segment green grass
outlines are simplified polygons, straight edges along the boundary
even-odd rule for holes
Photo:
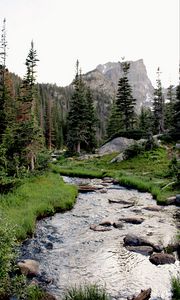
[[[96,157],[86,160],[82,160],[78,158],[64,159],[51,166],[53,171],[54,172],[63,175],[86,177],[92,178],[93,177],[102,178],[108,176],[112,177],[118,180],[120,184],[129,187],[135,188],[141,191],[146,192],[150,192],[157,201],[158,205],[159,204],[165,205],[168,197],[175,194],[180,193],[178,188],[175,189],[172,185],[168,186],[167,185],[175,180],[168,175],[169,171],[168,167],[169,163],[168,154],[166,149],[161,147],[154,150],[145,152],[133,158],[117,163],[111,163],[111,161],[117,154],[117,153]]]
[[[97,285],[93,284],[89,285],[87,285],[76,287],[69,288],[65,294],[63,298],[63,300],[108,300],[110,299],[105,290]]]
[[[180,278],[172,278],[172,283],[171,281],[172,287],[172,300],[180,300]]]
[[[31,235],[34,231],[36,219],[46,216],[54,214],[56,211],[65,210],[72,208],[77,194],[77,190],[75,186],[69,185],[64,184],[64,183],[58,174],[50,173],[50,172],[44,175],[35,177],[28,179],[20,186],[12,192],[5,195],[0,195],[0,210],[3,214],[3,215],[15,230],[15,234],[18,239],[24,239],[27,235]]]

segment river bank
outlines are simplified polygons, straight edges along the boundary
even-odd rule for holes
[[[107,292],[115,299],[126,299],[136,293],[140,292],[141,289],[152,288],[152,299],[171,300],[171,276],[178,276],[179,264],[178,259],[174,264],[159,266],[153,265],[149,260],[149,255],[130,251],[123,244],[123,240],[125,236],[132,233],[138,236],[144,236],[149,240],[164,247],[173,240],[177,232],[175,214],[177,208],[175,206],[167,207],[160,207],[156,210],[149,210],[148,207],[155,209],[155,202],[149,193],[140,193],[136,190],[123,188],[123,186],[115,185],[105,180],[97,179],[91,179],[65,178],[66,182],[81,185],[87,185],[99,187],[95,192],[80,193],[73,209],[63,214],[59,213],[54,216],[38,222],[35,236],[26,242],[22,247],[22,259],[34,259],[40,261],[40,270],[49,280],[48,288],[58,299],[62,299],[62,296],[68,287],[86,283],[96,283],[106,287]],[[122,226],[112,226],[113,224],[120,225],[119,219],[128,218],[132,220],[131,218],[142,219],[140,223],[123,222]],[[107,224],[107,222],[111,225],[106,227],[98,224]]]

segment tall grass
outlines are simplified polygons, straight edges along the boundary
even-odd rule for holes
[[[172,289],[172,300],[180,300],[180,280],[179,276],[178,278],[173,277],[175,278],[172,278],[172,283],[171,281]]]
[[[14,191],[6,195],[0,195],[0,209],[4,216],[15,230],[15,234],[18,239],[24,239],[27,235],[31,235],[34,231],[36,219],[41,218],[45,216],[52,215],[56,211],[64,210],[72,208],[76,198],[77,194],[77,190],[75,186],[69,185],[64,184],[64,183],[58,174],[48,173],[47,174],[29,179],[23,184]]]
[[[87,285],[76,287],[69,288],[65,294],[63,298],[63,300],[108,300],[110,299],[106,292],[104,288],[102,288],[95,284],[90,284],[92,285]]]

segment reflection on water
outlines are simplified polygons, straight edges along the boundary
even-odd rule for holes
[[[115,185],[109,184],[106,188],[108,193],[102,193],[100,191],[84,194],[79,194],[75,207],[70,211],[63,213],[59,213],[52,217],[38,222],[35,237],[28,241],[22,252],[24,257],[30,257],[40,261],[41,271],[46,273],[53,281],[48,288],[60,299],[63,292],[68,286],[88,282],[102,284],[113,298],[124,300],[143,289],[152,288],[152,300],[171,300],[170,281],[171,277],[178,274],[179,266],[179,262],[169,265],[156,266],[150,263],[148,257],[137,253],[130,252],[123,247],[123,239],[126,234],[131,233],[146,237],[149,240],[158,244],[167,245],[173,238],[176,234],[177,229],[173,216],[177,208],[171,206],[163,208],[159,211],[146,211],[144,207],[156,204],[149,193],[140,193],[135,190],[129,190]],[[102,232],[95,232],[90,229],[90,224],[98,224],[104,219],[114,222],[123,217],[130,217],[132,216],[140,216],[145,219],[143,223],[138,225],[134,225],[125,223],[123,229],[117,229],[112,227],[112,231]],[[125,205],[116,203],[110,204],[108,200],[127,200],[131,199],[135,199],[135,206],[128,208]],[[65,177],[65,180],[70,183],[81,184],[83,179],[74,179]],[[102,180],[86,180],[82,183],[102,184]],[[53,249],[48,250],[47,243],[53,243]]]

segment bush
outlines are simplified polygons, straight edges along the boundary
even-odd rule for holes
[[[63,300],[108,300],[110,299],[105,290],[95,284],[91,284],[93,285],[88,285],[76,287],[69,288],[63,298]]]
[[[39,170],[43,170],[47,169],[50,158],[50,153],[49,155],[48,151],[42,151],[38,153],[36,160],[36,169]]]
[[[129,159],[134,157],[145,151],[145,146],[141,143],[136,143],[130,146],[124,151],[123,156],[124,159]]]

